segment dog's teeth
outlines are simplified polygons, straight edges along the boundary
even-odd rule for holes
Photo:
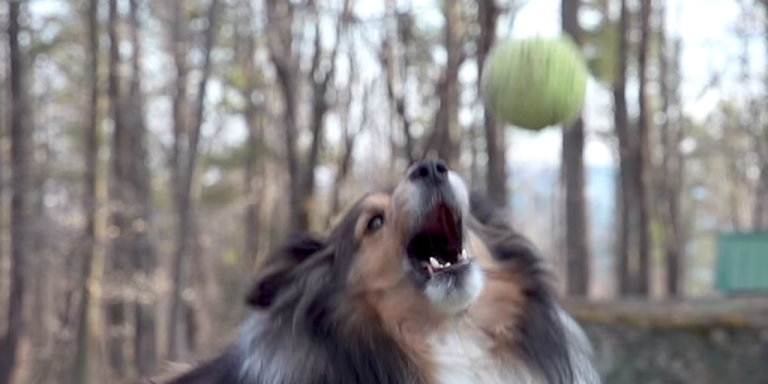
[[[433,268],[438,268],[436,269],[442,268],[442,267],[438,261],[437,261],[435,257],[430,257],[429,262],[430,260],[430,263]]]
[[[468,257],[466,249],[462,250],[459,256],[459,259],[462,260],[466,260]]]

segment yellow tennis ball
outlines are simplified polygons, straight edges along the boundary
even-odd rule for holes
[[[560,37],[532,37],[502,41],[493,48],[486,62],[482,81],[484,101],[497,120],[523,128],[534,130],[539,130],[549,126],[570,122],[579,116],[584,103],[587,81],[589,74],[587,65],[578,47],[570,37],[564,35]]]

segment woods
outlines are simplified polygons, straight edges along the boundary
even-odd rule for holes
[[[241,293],[264,255],[280,240],[302,230],[324,231],[361,194],[395,179],[414,159],[439,155],[473,186],[510,210],[516,226],[534,240],[562,285],[564,297],[596,299],[697,297],[711,294],[716,247],[712,235],[720,231],[765,229],[768,224],[768,96],[766,1],[729,1],[737,13],[724,57],[704,78],[691,79],[686,30],[673,26],[679,13],[671,0],[552,0],[550,19],[582,48],[592,76],[587,104],[578,120],[534,134],[496,121],[481,99],[483,70],[494,43],[530,27],[532,0],[446,0],[438,3],[342,0],[79,0],[7,1],[0,4],[1,48],[0,61],[0,383],[103,383],[156,373],[165,361],[188,361],[215,348],[245,314]],[[608,164],[591,163],[596,146],[611,156]],[[557,165],[540,164],[543,156]]]

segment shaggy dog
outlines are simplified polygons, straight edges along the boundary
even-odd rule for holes
[[[591,346],[580,328],[558,304],[533,245],[509,226],[496,207],[468,191],[463,181],[437,159],[416,162],[394,188],[370,193],[358,201],[327,236],[301,235],[291,239],[270,254],[247,297],[247,302],[255,311],[241,331],[238,341],[219,355],[170,382],[174,384],[327,384],[335,383],[474,384],[596,384],[601,382],[592,364]]]

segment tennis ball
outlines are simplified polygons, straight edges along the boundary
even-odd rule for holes
[[[558,37],[532,37],[502,41],[493,48],[486,62],[482,81],[483,95],[486,105],[497,120],[523,128],[534,130],[539,130],[549,126],[570,122],[579,116],[585,99],[587,79],[589,75],[586,63],[577,45],[566,35]]]

